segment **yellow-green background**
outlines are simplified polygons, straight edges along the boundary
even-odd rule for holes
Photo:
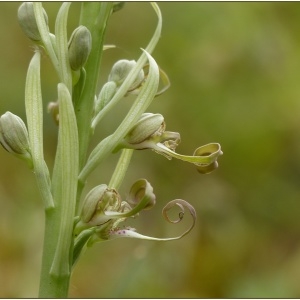
[[[131,222],[141,233],[163,237],[178,234],[184,227],[168,224],[161,216],[161,208],[170,200],[181,197],[196,207],[198,217],[195,229],[182,240],[167,243],[125,239],[99,244],[88,250],[76,267],[70,287],[70,297],[136,297],[140,298],[238,297],[300,297],[300,28],[300,4],[278,2],[252,3],[167,2],[159,4],[163,15],[163,27],[161,40],[153,54],[158,63],[169,75],[172,85],[164,95],[156,99],[148,111],[164,115],[168,130],[181,132],[182,142],[176,151],[185,154],[192,154],[195,148],[208,142],[219,142],[225,154],[219,159],[219,169],[209,175],[199,175],[192,165],[179,161],[166,159],[148,150],[135,153],[130,169],[120,192],[125,198],[133,181],[144,176],[150,181],[157,196],[157,206]],[[0,297],[37,297],[43,235],[43,212],[34,176],[22,162],[0,149]],[[16,14],[19,3],[0,3],[0,113],[10,111],[25,119],[24,106],[24,86],[27,67],[34,49],[18,27]],[[107,77],[110,67],[118,58],[137,59],[151,36],[156,24],[156,16],[148,3],[127,3],[123,9],[111,17],[105,43],[117,45],[116,49],[106,51],[103,57],[102,84]],[[93,146],[105,135],[111,133],[131,103],[133,98],[126,98],[122,104],[104,120],[93,140]],[[42,70],[43,95],[45,110],[48,102],[55,101],[57,78],[45,55]],[[56,143],[56,128],[49,115],[45,113],[45,156],[51,169]],[[111,157],[89,178],[88,187],[108,181],[117,160],[116,155]],[[59,3],[45,3],[52,31]],[[70,11],[70,34],[77,24],[79,4],[74,4]],[[190,220],[187,215],[185,226],[189,225]]]

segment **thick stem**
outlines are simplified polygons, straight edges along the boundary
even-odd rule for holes
[[[56,249],[60,226],[59,219],[60,221],[60,211],[57,206],[55,209],[51,208],[46,211],[44,243],[43,250],[42,267],[40,281],[39,298],[67,298],[68,294],[70,277],[66,275],[58,277],[51,274],[50,275],[50,271]]]
[[[116,167],[113,174],[111,178],[108,186],[111,188],[118,190],[120,186],[121,185],[126,173],[134,150],[130,149],[123,149],[120,157]]]
[[[80,170],[84,164],[86,159],[86,155],[91,135],[91,121],[94,103],[94,99],[96,92],[96,87],[97,85],[103,48],[103,43],[107,22],[112,10],[113,2],[84,2],[82,5],[80,24],[85,26],[90,30],[92,38],[92,49],[85,67],[86,72],[86,76],[84,89],[81,95],[78,99],[73,99],[74,103],[79,135],[79,146]]]
[[[111,13],[113,3],[106,2],[102,3],[92,2],[94,3],[82,3],[81,24],[89,28],[92,35],[93,43],[93,47],[88,61],[86,65],[86,82],[85,87],[80,97],[67,101],[68,105],[73,102],[76,114],[77,121],[69,126],[66,117],[70,117],[71,113],[70,107],[65,112],[65,114],[62,106],[60,114],[62,118],[60,124],[61,134],[58,150],[57,150],[52,182],[52,191],[55,202],[55,207],[47,209],[45,213],[45,234],[39,296],[41,298],[67,298],[71,273],[73,246],[72,231],[75,208],[76,187],[74,191],[73,188],[77,183],[78,169],[73,169],[78,166],[75,156],[73,160],[68,158],[72,156],[76,136],[72,137],[77,131],[76,122],[78,123],[78,135],[80,144],[79,151],[75,151],[78,158],[80,167],[84,164],[90,138],[90,129],[94,100],[95,91],[97,83],[103,45],[103,38],[107,20]],[[79,186],[79,199],[83,187]]]

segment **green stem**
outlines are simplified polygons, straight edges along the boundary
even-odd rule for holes
[[[129,165],[132,155],[134,150],[130,149],[123,149],[121,155],[119,159],[116,167],[109,183],[108,186],[111,188],[118,190],[123,180]]]
[[[85,85],[82,93],[78,99],[73,99],[77,121],[79,136],[79,147],[80,169],[84,165],[91,135],[91,121],[94,104],[94,99],[96,92],[96,87],[97,85],[103,48],[103,43],[107,22],[112,10],[113,2],[83,2],[80,19],[80,24],[85,26],[90,30],[92,38],[92,49],[85,67],[86,73]]]
[[[88,61],[86,65],[86,83],[82,94],[76,93],[77,97],[71,100],[70,72],[66,58],[66,21],[69,4],[63,4],[56,22],[56,31],[58,38],[58,59],[60,68],[59,72],[61,80],[66,84],[59,84],[60,112],[60,130],[58,147],[55,160],[52,183],[52,192],[56,207],[47,209],[45,213],[45,234],[39,296],[43,298],[66,298],[68,294],[73,258],[73,221],[75,213],[76,193],[78,166],[84,164],[90,137],[90,126],[93,108],[95,91],[98,77],[103,44],[103,38],[107,21],[112,9],[112,3],[82,3],[81,24],[89,28],[93,41],[93,47]],[[78,200],[84,186],[78,185]],[[77,121],[72,110],[72,103],[74,103]],[[77,125],[80,145],[77,140]]]
[[[58,221],[60,220],[60,211],[58,206],[54,209],[52,208],[47,210],[45,216],[44,244],[43,249],[42,267],[40,279],[39,298],[67,298],[68,294],[70,277],[67,275],[61,276],[59,277],[51,274],[50,271],[52,265],[54,254],[56,250],[60,224]]]

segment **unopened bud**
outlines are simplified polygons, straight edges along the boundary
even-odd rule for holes
[[[113,66],[108,79],[109,81],[113,81],[118,85],[116,86],[120,86],[126,78],[132,69],[136,66],[136,62],[135,60],[131,60],[131,61],[123,59],[116,62]],[[144,79],[144,72],[142,69],[137,76],[135,80],[129,89],[129,90],[133,90],[135,88],[140,85],[140,84]]]
[[[91,225],[98,225],[106,210],[114,210],[119,208],[121,203],[120,197],[118,193],[113,189],[109,189],[106,184],[102,184],[97,186],[90,191],[87,195],[84,201],[81,213],[81,219],[84,223],[88,223]]]
[[[34,41],[40,41],[41,37],[38,28],[34,12],[33,3],[34,2],[26,2],[22,3],[18,10],[18,21],[20,25],[20,26],[27,37]],[[46,23],[48,24],[48,17],[46,12],[43,8],[43,12]]]
[[[91,34],[87,27],[80,25],[80,26],[76,28],[73,32],[71,36],[68,44],[69,60],[72,70],[77,71],[75,70],[80,70],[85,64],[91,51],[92,43],[92,39]]]
[[[48,111],[52,116],[53,119],[57,126],[58,124],[59,126],[59,105],[58,101],[54,102],[49,102],[48,107]]]
[[[31,155],[29,143],[29,139],[27,129],[24,123],[21,118],[15,115],[10,112],[7,112],[0,117],[0,142],[4,149],[13,154],[31,163]]]
[[[155,134],[161,135],[165,127],[164,118],[161,114],[144,113],[139,120],[133,127],[129,132],[125,138],[126,142],[130,144],[139,144],[150,138]]]

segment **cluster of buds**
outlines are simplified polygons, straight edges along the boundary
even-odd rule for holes
[[[104,84],[98,96],[95,100],[95,106],[94,110],[95,116],[108,104],[115,94],[118,89],[122,84],[128,76],[131,71],[137,64],[135,60],[129,60],[123,59],[118,61],[114,64],[108,77],[108,81]],[[141,69],[136,78],[132,84],[127,91],[127,94],[137,94],[141,86],[145,79],[145,75],[143,69]]]
[[[68,62],[72,71],[72,83],[74,87],[77,84],[81,76],[85,77],[84,67],[90,54],[92,47],[92,37],[88,28],[84,26],[80,25],[73,32],[68,42]],[[37,45],[42,47],[48,54],[49,52],[48,46],[44,41],[50,38],[51,44],[54,50],[55,60],[58,60],[57,46],[56,35],[50,32],[48,26],[48,17],[46,11],[42,9],[43,14],[47,28],[47,32],[42,36],[38,26],[33,2],[23,2],[18,9],[18,21],[21,28],[27,37]],[[58,102],[51,102],[47,110],[51,113],[56,124],[58,124],[59,114]]]
[[[68,43],[69,56],[69,60],[71,69],[75,71],[79,70],[84,67],[91,50],[92,44],[92,40],[90,31],[86,27],[81,25],[74,30],[72,34]],[[18,12],[18,21],[22,30],[28,38],[37,43],[42,43],[42,39],[37,23],[35,15],[34,10],[33,2],[25,2],[20,5]],[[43,12],[46,24],[48,24],[48,17],[46,12],[43,8]],[[49,33],[52,40],[55,41],[55,37],[53,34]]]

